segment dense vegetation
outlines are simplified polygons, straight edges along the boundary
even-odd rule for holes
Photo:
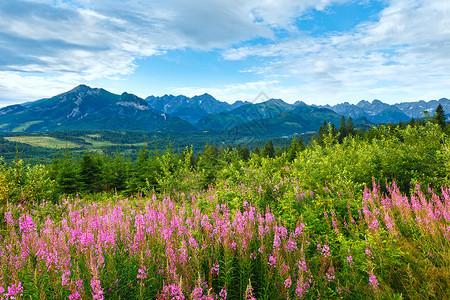
[[[8,163],[16,158],[16,149],[20,154],[20,158],[32,163],[41,162],[46,162],[52,159],[56,151],[63,152],[60,150],[69,149],[73,156],[81,156],[86,150],[106,154],[113,154],[119,151],[122,156],[135,160],[140,150],[146,145],[146,149],[156,152],[171,147],[173,152],[179,153],[187,147],[197,153],[202,151],[206,143],[222,145],[230,145],[234,147],[238,145],[252,149],[257,146],[261,148],[267,140],[238,135],[234,132],[222,131],[200,131],[180,133],[172,132],[121,131],[97,130],[80,130],[76,131],[23,132],[7,133],[0,133],[0,154]],[[291,143],[293,137],[272,138],[274,146],[283,148]],[[310,141],[312,134],[304,134],[303,138],[306,143]]]
[[[354,131],[351,120],[343,120],[338,131],[330,124],[325,124],[313,142],[306,147],[298,137],[288,146],[279,149],[270,141],[251,151],[246,147],[221,147],[207,143],[199,154],[188,148],[178,153],[169,148],[160,152],[141,149],[134,162],[118,153],[111,155],[87,152],[78,157],[67,150],[46,164],[26,164],[20,158],[0,165],[0,235],[0,297],[44,298],[51,297],[76,299],[87,298],[229,299],[344,298],[446,298],[450,291],[449,255],[450,229],[450,151],[445,124],[436,116],[409,124],[375,127],[364,133]]]

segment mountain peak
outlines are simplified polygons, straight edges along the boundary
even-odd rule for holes
[[[217,101],[219,100],[217,100],[211,95],[207,93],[204,93],[204,94],[192,97],[191,99],[196,100],[197,100],[197,99],[201,101],[204,100],[210,100],[219,102]]]
[[[272,98],[264,102],[261,103],[264,103],[277,105],[281,105],[284,106],[289,104],[287,103],[281,99],[278,99]]]
[[[66,93],[75,93],[86,92],[90,90],[92,90],[92,88],[84,84],[80,84],[69,91]]]
[[[355,105],[360,106],[368,105],[372,104],[368,101],[366,100],[362,100],[360,101]]]
[[[215,98],[213,96],[208,93],[205,93],[200,96],[206,97],[208,97]]]
[[[374,99],[372,102],[373,105],[386,104],[381,101],[377,99]]]
[[[293,105],[297,106],[300,105],[304,106],[308,105],[304,102],[300,100],[296,100],[298,101],[295,101]]]

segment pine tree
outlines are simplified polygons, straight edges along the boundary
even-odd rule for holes
[[[339,132],[335,125],[333,124],[335,123],[331,123],[330,127],[332,136],[335,137],[337,136]]]
[[[353,120],[350,116],[347,121],[347,126],[346,124],[348,135],[350,135],[354,136],[356,134],[355,129],[355,127],[353,123]]]
[[[280,147],[278,147],[275,152],[275,157],[281,157],[283,153],[283,149]]]
[[[269,140],[269,142],[265,144],[265,145],[261,152],[262,156],[271,158],[275,157],[275,151],[274,146],[272,140]]]
[[[66,149],[64,154],[64,158],[57,163],[58,168],[58,172],[56,175],[56,181],[57,187],[60,192],[64,194],[75,194],[80,188],[78,174],[75,162],[71,156],[71,153]]]
[[[317,140],[318,144],[322,146],[324,145],[324,139],[328,134],[328,124],[324,119],[323,125],[319,128]]]
[[[340,122],[339,131],[339,135],[338,139],[340,143],[343,141],[346,136],[348,136],[348,131],[345,116],[342,116]]]
[[[128,174],[128,166],[127,162],[124,158],[120,153],[116,153],[113,160],[110,161],[110,165],[108,167],[111,171],[109,180],[109,185],[112,190],[115,190],[120,191],[125,189],[126,187],[126,182]]]
[[[291,162],[296,158],[298,151],[297,153],[298,146],[299,148],[296,137],[295,136],[290,146],[288,147],[287,152],[287,159],[290,163]]]
[[[98,158],[95,158],[90,152],[86,151],[83,155],[79,164],[79,178],[82,189],[86,192],[97,192],[101,189],[100,184],[101,186],[101,170]]]
[[[255,146],[254,150],[251,152],[257,154],[259,157],[260,153],[260,150],[258,146]]]
[[[219,168],[218,160],[218,156],[219,152],[218,153],[217,145],[210,146],[209,143],[206,143],[203,152],[198,161],[197,165],[200,175],[200,184],[202,188],[208,188],[208,186],[214,183],[216,178],[217,172]]]
[[[439,104],[436,109],[435,113],[433,117],[433,121],[437,124],[443,129],[445,128],[445,123],[446,117],[445,112],[441,104]]]
[[[248,148],[246,147],[241,147],[239,144],[238,147],[238,154],[241,159],[245,161],[247,161],[250,157],[250,152]]]

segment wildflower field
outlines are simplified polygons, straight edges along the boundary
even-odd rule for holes
[[[180,156],[176,167],[166,168],[167,176],[156,178],[159,190],[147,185],[142,194],[121,192],[61,196],[54,201],[28,199],[14,200],[14,165],[3,165],[4,192],[0,220],[0,299],[330,299],[446,299],[450,293],[450,192],[448,181],[446,136],[435,125],[422,128],[396,129],[399,138],[373,137],[367,141],[353,136],[340,143],[331,139],[323,145],[314,145],[298,151],[291,162],[285,154],[272,158],[253,155],[247,160],[233,159],[223,164],[224,168],[214,171],[214,179],[206,189],[194,184],[202,178],[205,169],[180,167],[187,161],[186,156]],[[167,153],[159,157],[161,171],[173,155]],[[34,174],[36,166],[24,171],[22,191],[26,188],[28,173]],[[50,176],[46,179],[51,187],[57,181]],[[408,160],[418,153],[427,157]],[[399,179],[386,175],[392,169]],[[52,165],[42,168],[51,175]],[[403,164],[394,171],[399,158]],[[426,136],[423,142],[417,136]]]

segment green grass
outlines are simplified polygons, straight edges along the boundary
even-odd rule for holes
[[[32,125],[37,124],[42,122],[44,121],[32,121],[24,123],[17,127],[12,130],[12,132],[23,132],[29,127]]]
[[[17,136],[13,137],[4,137],[7,141],[27,144],[36,147],[40,147],[54,149],[73,148],[77,148],[81,146],[78,144],[57,139],[52,137],[44,136]]]
[[[92,148],[101,148],[115,146],[135,146],[142,147],[146,145],[146,142],[126,144],[114,143],[111,142],[106,140],[97,140],[92,138],[100,138],[102,137],[98,134],[96,135],[89,135],[81,137],[84,141],[90,144]]]

